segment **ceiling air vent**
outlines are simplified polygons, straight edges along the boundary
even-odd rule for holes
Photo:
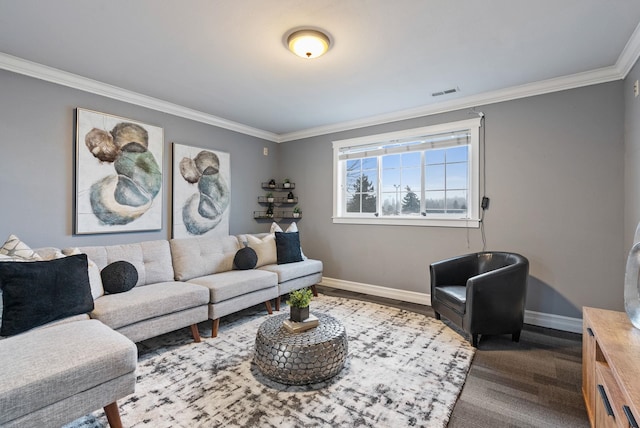
[[[454,93],[458,92],[461,90],[457,87],[449,89],[448,89],[441,91],[435,92],[431,94],[434,97],[451,94]]]

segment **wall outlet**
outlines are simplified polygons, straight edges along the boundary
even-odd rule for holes
[[[264,156],[268,156],[268,147],[264,147],[263,150],[263,154]]]
[[[640,87],[639,82],[637,79],[634,83],[633,89],[634,91],[634,96],[637,98],[640,93]]]

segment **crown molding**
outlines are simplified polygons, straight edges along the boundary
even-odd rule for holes
[[[26,60],[0,52],[0,68],[9,71],[57,84],[147,108],[218,127],[251,136],[279,143],[280,138],[277,134],[248,126],[162,100],[131,91],[71,73]]]
[[[371,126],[426,116],[523,98],[624,79],[640,57],[640,24],[638,24],[617,60],[615,65],[594,70],[532,83],[457,99],[441,103],[423,106],[381,115],[373,116],[351,121],[316,127],[279,135],[279,142],[291,141]]]
[[[615,65],[594,70],[470,96],[447,101],[365,118],[305,129],[288,133],[278,134],[231,121],[172,103],[107,84],[0,52],[0,68],[17,73],[155,110],[251,136],[278,143],[292,141],[339,132],[465,109],[539,95],[624,79],[640,57],[640,23],[634,31],[617,60]]]
[[[625,46],[616,63],[616,67],[624,80],[640,56],[640,25],[639,23]]]
[[[365,118],[297,131],[280,135],[280,142],[291,141],[355,129],[421,117],[502,102],[592,85],[618,80],[624,78],[616,65],[595,70],[532,83],[484,93],[439,103]]]

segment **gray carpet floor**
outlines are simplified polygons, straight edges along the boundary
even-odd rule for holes
[[[581,391],[581,335],[526,325],[519,343],[513,343],[510,336],[482,336],[464,387],[451,415],[448,427],[494,428],[509,427],[590,427]],[[323,287],[317,288],[325,294],[371,301],[433,316],[433,311],[430,307]]]

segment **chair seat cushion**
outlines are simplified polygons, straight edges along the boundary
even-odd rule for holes
[[[450,286],[439,286],[435,288],[435,298],[443,303],[455,311],[461,314],[465,314],[466,298],[466,286],[458,286],[452,285]]]
[[[208,288],[210,293],[210,303],[216,303],[220,302],[259,290],[277,286],[278,277],[274,273],[261,270],[248,270],[242,271],[234,270],[196,278],[189,280],[188,283],[197,284]]]
[[[192,284],[180,282],[163,282],[142,286],[138,286],[124,293],[105,295],[94,301],[95,308],[90,314],[92,318],[97,319],[114,329],[157,317],[208,304],[209,294],[206,288]]]

